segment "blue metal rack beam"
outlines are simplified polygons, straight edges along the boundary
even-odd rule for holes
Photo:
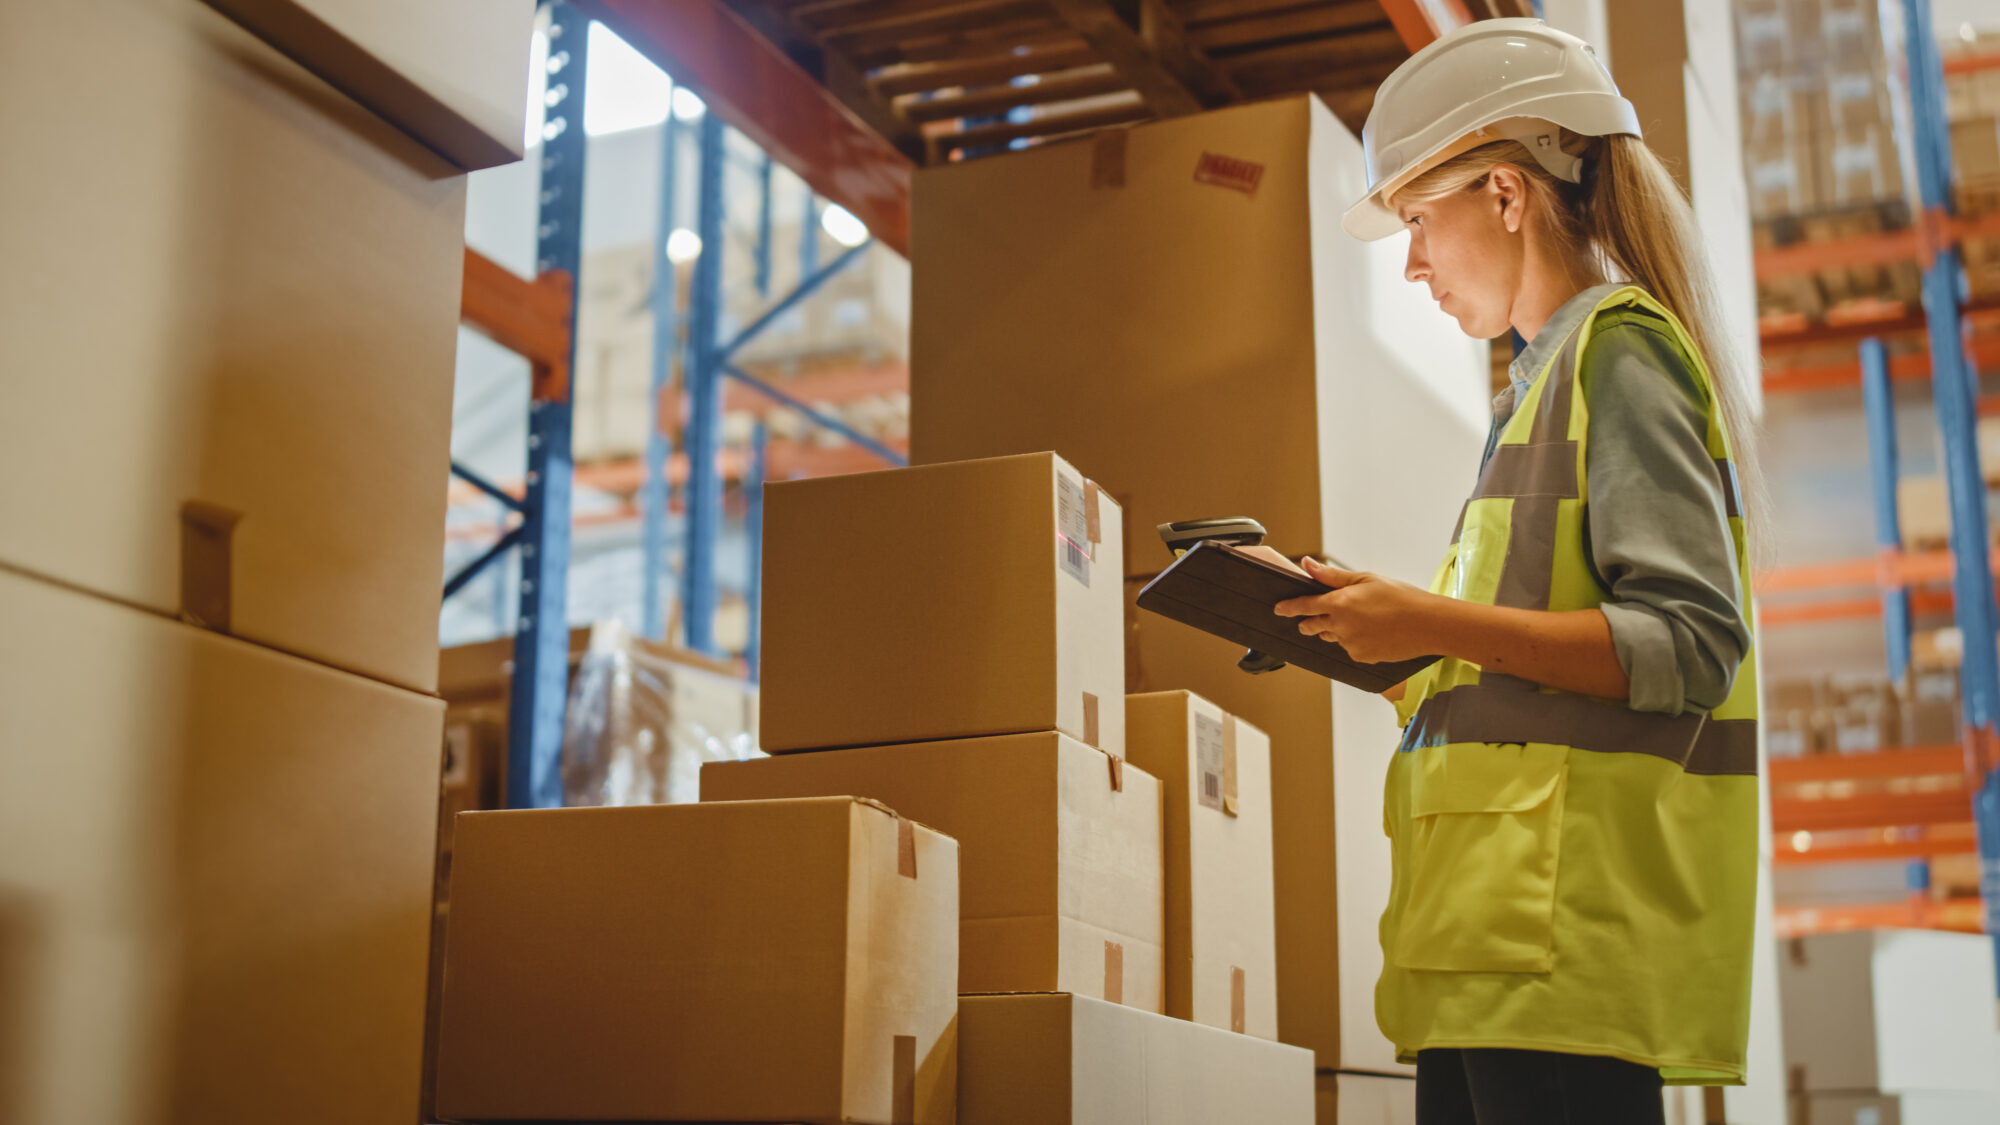
[[[762,531],[763,525],[768,431],[761,419],[753,427],[750,464],[744,483],[746,502],[746,531],[749,551],[747,603],[748,623],[745,657],[750,683],[759,682],[761,650],[761,576],[763,552]]]
[[[1886,557],[1901,552],[1901,537],[1898,493],[1899,459],[1893,396],[1886,351],[1881,339],[1871,338],[1861,344],[1860,355],[1878,550]],[[1908,589],[1898,581],[1881,589],[1882,611],[1890,678],[1900,683],[1907,673],[1911,655],[1911,604]]]
[[[521,547],[520,613],[515,643],[505,802],[509,808],[555,807],[562,803],[560,761],[567,682],[568,633],[566,611],[571,518],[571,397],[567,385],[554,394],[530,400],[528,466]],[[587,154],[584,114],[589,19],[574,4],[556,0],[549,7],[546,115],[541,152],[540,214],[537,235],[538,271],[563,270],[574,278],[580,273],[584,162]],[[572,335],[570,365],[574,369],[575,343]]]
[[[698,223],[701,251],[693,270],[687,350],[688,362],[689,413],[685,442],[689,464],[686,510],[686,540],[682,573],[681,598],[685,643],[690,649],[719,656],[713,625],[718,602],[714,550],[721,534],[722,482],[718,462],[721,441],[721,382],[724,357],[718,338],[722,310],[724,241],[724,125],[719,114],[704,112],[700,127]]]
[[[903,455],[851,427],[836,417],[823,413],[773,385],[757,378],[732,365],[724,369],[729,376],[764,395],[793,409],[814,423],[838,433],[897,467],[905,467],[909,463]]]
[[[721,348],[721,360],[726,363],[777,320],[813,294],[860,257],[871,246],[871,241],[864,241],[845,252],[824,269],[805,275],[794,290],[768,309]]]
[[[1922,288],[1930,347],[1935,411],[1941,436],[1950,510],[1956,619],[1963,638],[1961,678],[1967,722],[1966,775],[1978,837],[1987,932],[1994,937],[1996,965],[2000,965],[2000,775],[1992,771],[2000,711],[2000,618],[1990,565],[1985,483],[1977,449],[1977,378],[1970,363],[1961,312],[1963,274],[1956,250],[1939,235],[1953,211],[1951,152],[1944,97],[1942,62],[1932,28],[1929,4],[1903,4],[1921,219],[1928,234]]]
[[[669,500],[666,472],[672,450],[669,438],[675,419],[668,416],[668,390],[673,384],[674,361],[680,352],[678,314],[677,267],[668,254],[668,242],[678,223],[680,122],[670,111],[661,129],[661,193],[654,258],[654,282],[651,293],[653,337],[650,408],[652,415],[645,456],[646,477],[642,492],[642,632],[653,640],[667,640],[661,583],[666,573]]]

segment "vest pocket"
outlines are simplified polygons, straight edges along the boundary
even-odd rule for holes
[[[1395,873],[1403,894],[1392,952],[1394,963],[1404,969],[1541,973],[1551,971],[1553,918],[1568,747],[1538,743],[1467,743],[1417,749],[1407,795],[1409,814],[1402,838],[1395,841]]]

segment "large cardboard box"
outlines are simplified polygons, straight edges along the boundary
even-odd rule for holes
[[[768,490],[765,523],[760,739],[769,753],[1057,729],[1117,755],[1124,751],[1124,668],[1120,635],[1123,538],[1120,506],[1054,453],[1037,453],[982,461],[772,484]]]
[[[1787,942],[1780,960],[1784,1039],[1794,1087],[1805,1091],[1958,1092],[2000,1096],[2000,1031],[1994,1021],[1995,976],[1991,940],[1985,936],[1920,930],[1873,930],[1805,937]]]
[[[846,798],[621,808],[499,811],[461,814],[448,939],[437,1086],[438,1114],[460,1120],[782,1121],[814,1125],[949,1125],[955,1115],[958,850],[954,840],[868,801]]]
[[[0,1115],[37,1125],[167,1122],[244,1125],[278,1116],[307,1125],[412,1121],[417,1110],[443,703],[0,569],[0,844]]]
[[[1135,610],[1131,628],[1134,691],[1192,690],[1267,733],[1270,740],[1279,1038],[1317,1051],[1317,1066],[1409,1074],[1375,1024],[1372,994],[1382,966],[1377,924],[1389,900],[1390,848],[1383,830],[1383,786],[1399,736],[1393,706],[1372,695],[1290,667],[1255,677],[1235,667],[1242,648],[1170,620]]]
[[[0,51],[0,98],[43,110],[9,117],[0,136],[23,175],[0,176],[0,226],[10,268],[0,280],[0,370],[11,374],[0,439],[0,563],[414,690],[434,685],[455,351],[463,261],[464,179],[458,170],[207,7],[178,0],[78,0],[13,10]],[[90,89],[90,97],[48,98],[56,89]]]
[[[1436,559],[1384,558],[1374,540],[1416,519],[1442,544],[1474,475],[1488,416],[1489,350],[1436,308],[1424,286],[1402,280],[1407,241],[1356,242],[1339,229],[1340,213],[1366,189],[1360,143],[1316,97],[1303,95],[1100,133],[1095,139],[918,171],[913,184],[912,454],[918,464],[1056,448],[1093,474],[1126,508],[1128,576],[1157,572],[1170,561],[1151,531],[1159,522],[1242,515],[1261,520],[1286,555],[1323,551],[1353,564],[1426,579]],[[1445,513],[1412,499],[1440,489],[1454,495]]]
[[[465,170],[473,170],[519,160],[523,155],[529,48],[536,7],[527,0],[496,4],[489,0],[429,0],[421,4],[384,3],[379,0],[206,0],[328,82]]]
[[[1321,1071],[1317,1076],[1317,1121],[1324,1125],[1417,1125],[1415,1081],[1411,1078]]]
[[[1278,1034],[1271,833],[1270,741],[1266,734],[1193,693],[1183,691],[1127,696],[1128,760],[1160,779],[1165,808],[1166,968],[1165,1014],[1272,1040]]]
[[[1308,1051],[1082,997],[1059,995],[967,996],[960,1000],[959,1120],[965,1125],[1204,1125],[1220,1122],[1304,1125],[1314,1120],[1313,1062]]]
[[[1159,1012],[1163,1001],[1163,906],[1160,784],[1153,776],[1067,736],[1054,732],[789,755],[704,766],[700,782],[704,802],[851,794],[874,799],[955,837],[962,846],[958,982],[960,993],[1071,991]]]
[[[1806,1094],[1799,1098],[1798,1125],[1989,1125],[2000,1120],[2000,1097],[1960,1093],[1914,1092],[1893,1095],[1867,1092]]]

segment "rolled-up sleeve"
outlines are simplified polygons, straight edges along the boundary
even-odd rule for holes
[[[1618,659],[1630,682],[1629,706],[1635,710],[1671,713],[1712,710],[1726,699],[1750,644],[1723,481],[1706,443],[1705,393],[1671,339],[1642,320],[1622,318],[1593,337],[1585,351],[1582,374],[1590,427],[1587,456],[1586,539],[1593,568],[1611,596],[1600,608],[1610,627]]]

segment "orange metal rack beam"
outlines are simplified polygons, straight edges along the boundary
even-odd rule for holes
[[[531,393],[540,401],[559,401],[568,396],[570,381],[569,365],[573,280],[563,271],[548,271],[531,282],[469,248],[465,249],[461,312],[461,322],[528,360],[532,373]]]
[[[616,33],[678,80],[687,82],[732,125],[805,180],[816,192],[845,208],[864,223],[874,237],[907,258],[909,251],[909,197],[914,166],[911,160],[857,119],[829,90],[752,29],[720,0],[598,0],[593,9]]]

